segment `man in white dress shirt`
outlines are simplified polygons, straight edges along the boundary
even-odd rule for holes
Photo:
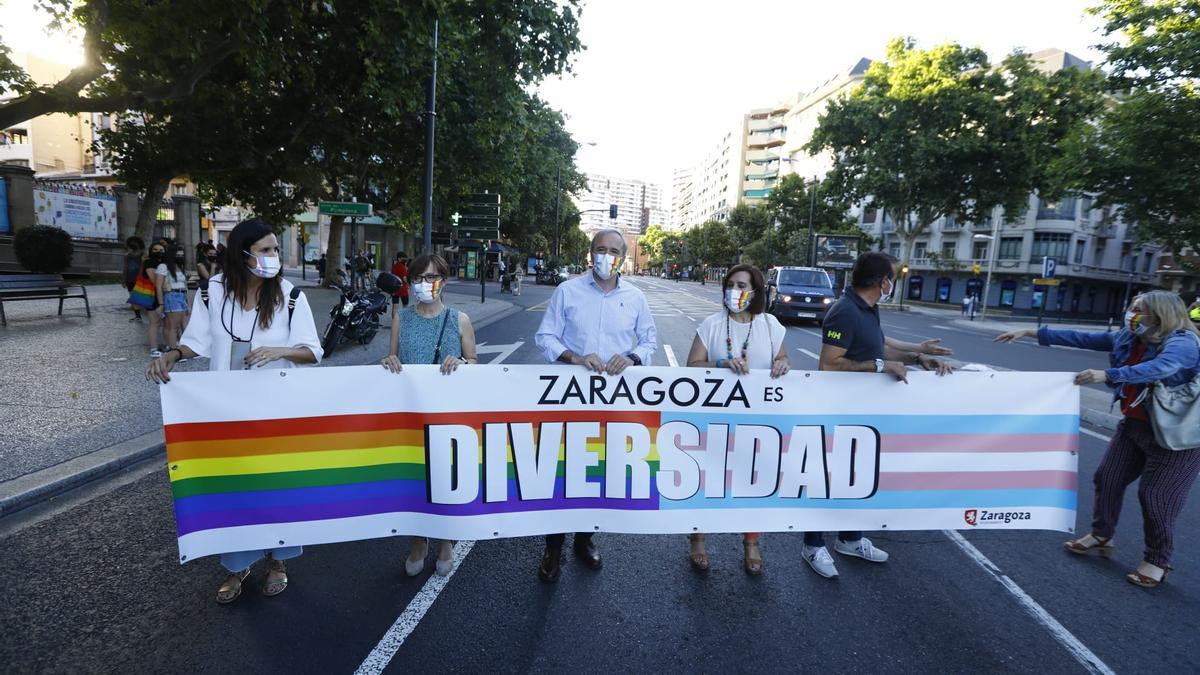
[[[656,328],[643,292],[627,282],[622,284],[618,272],[627,252],[627,244],[619,230],[605,229],[596,233],[591,244],[592,268],[589,273],[562,283],[555,289],[535,338],[536,344],[548,361],[566,363],[600,373],[618,375],[631,365],[649,365],[657,349]],[[561,550],[565,540],[564,533],[546,536],[546,548],[538,570],[539,576],[543,581],[555,581],[560,573]],[[574,553],[594,570],[602,567],[602,559],[590,532],[575,533],[573,544]]]

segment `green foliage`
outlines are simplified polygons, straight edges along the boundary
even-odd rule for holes
[[[1016,52],[995,68],[981,49],[948,44],[920,51],[911,40],[897,39],[889,43],[886,60],[872,63],[860,88],[827,107],[807,148],[811,153],[833,152],[834,167],[828,178],[830,193],[852,204],[870,199],[889,215],[902,242],[902,260],[908,262],[913,242],[939,217],[953,214],[971,221],[987,220],[998,205],[1010,213],[1024,212],[1029,194],[1047,182],[1046,165],[1061,152],[1061,142],[1099,107],[1099,75],[1071,69],[1048,75],[1033,68],[1027,56]]]
[[[773,237],[775,259],[779,264],[796,265],[807,265],[809,243],[808,236],[810,210],[812,214],[813,233],[863,235],[855,219],[850,213],[850,203],[828,180],[816,182],[814,202],[814,185],[795,174],[790,174],[781,178],[767,199],[766,207],[775,221],[779,223],[778,237]]]
[[[73,255],[73,243],[70,234],[59,228],[47,226],[33,226],[18,230],[14,236],[13,246],[15,255],[20,265],[34,274],[58,274],[70,267]]]
[[[1114,89],[1123,90],[1131,87],[1148,88],[1179,85],[1200,78],[1200,3],[1196,0],[1106,0],[1090,11],[1105,20],[1103,31],[1106,36],[1119,38],[1100,46],[1106,54],[1106,63],[1112,70]]]
[[[752,243],[762,238],[765,234],[771,221],[771,215],[767,209],[751,207],[745,204],[739,204],[731,209],[725,223],[730,231],[733,240],[739,249],[744,249]]]
[[[642,253],[647,259],[652,267],[662,265],[664,246],[671,238],[671,234],[664,230],[661,225],[655,224],[648,226],[645,233],[640,237],[639,244]]]
[[[737,260],[738,250],[733,231],[726,223],[710,220],[684,232],[682,238],[689,256],[687,260],[688,264],[702,264],[708,266],[722,266],[734,264]]]

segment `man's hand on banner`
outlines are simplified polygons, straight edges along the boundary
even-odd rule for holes
[[[400,361],[396,355],[389,355],[381,360],[381,365],[390,372],[395,373],[399,373],[404,369]]]
[[[954,372],[954,368],[947,360],[935,358],[926,354],[920,354],[918,357],[918,362],[926,371],[936,371],[939,376],[943,376]]]
[[[631,359],[621,354],[615,354],[610,360],[604,371],[611,375],[618,375],[633,363]]]
[[[1080,372],[1075,376],[1074,381],[1075,385],[1101,384],[1107,382],[1107,376],[1105,370],[1093,369],[1088,369]]]
[[[592,353],[584,356],[572,355],[572,364],[584,366],[587,370],[602,373],[606,372],[606,367],[603,361],[596,354]]]
[[[884,371],[882,372],[893,374],[898,380],[907,384],[907,367],[902,363],[898,361],[886,361],[884,365]]]

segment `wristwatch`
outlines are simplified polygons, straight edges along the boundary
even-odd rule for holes
[[[878,358],[874,360],[875,364],[875,372],[880,373],[884,372],[885,360]]]
[[[637,354],[633,353],[628,353],[626,356],[632,361],[634,365],[638,366],[642,366],[642,360]]]

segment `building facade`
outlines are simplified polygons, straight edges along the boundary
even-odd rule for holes
[[[576,206],[581,212],[579,228],[589,237],[600,229],[615,228],[628,235],[641,234],[651,224],[664,225],[667,221],[667,213],[663,207],[663,191],[661,186],[646,181],[593,174],[587,174],[587,192],[576,198]],[[617,206],[617,216],[616,220],[609,218],[609,208],[612,204]]]

